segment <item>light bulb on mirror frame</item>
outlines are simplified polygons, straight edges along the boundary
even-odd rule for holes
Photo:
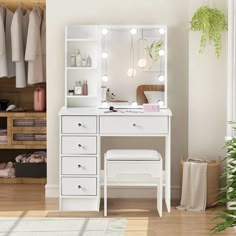
[[[130,32],[133,36],[134,35],[137,33],[137,29],[133,28],[133,30],[132,28]]]
[[[102,34],[105,35],[108,33],[108,29],[104,28],[102,31]]]
[[[137,107],[137,102],[135,101],[134,100],[131,104],[132,107]]]
[[[164,28],[160,28],[159,31],[159,32],[161,35],[165,34],[165,29]]]
[[[165,107],[164,106],[164,103],[161,99],[160,101],[159,99],[158,104],[160,107],[161,108]]]
[[[108,107],[108,103],[105,101],[103,102],[102,103],[102,107]]]
[[[103,74],[102,81],[107,82],[109,79],[108,75],[105,74],[104,76]]]
[[[166,79],[165,78],[163,75],[159,75],[158,78],[159,81],[162,82]]]
[[[166,53],[165,52],[162,48],[159,52],[159,55],[162,56]]]
[[[141,68],[145,68],[147,65],[147,60],[144,58],[142,58],[138,60],[138,66]]]
[[[105,52],[102,53],[102,58],[105,59],[108,57],[108,54]]]
[[[134,68],[129,68],[127,72],[128,77],[135,77],[136,75],[136,69]]]

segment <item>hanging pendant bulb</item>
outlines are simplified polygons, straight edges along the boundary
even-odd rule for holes
[[[110,79],[109,78],[106,74],[104,76],[103,74],[102,81],[106,82]]]
[[[142,31],[142,36],[140,40],[139,38],[138,47],[138,56],[139,60],[138,61],[138,65],[140,68],[144,68],[146,67],[148,62],[147,61],[147,54],[145,50],[145,45],[146,47],[147,43],[143,36],[143,28]]]
[[[102,57],[104,60],[104,75],[102,76],[102,80],[103,82],[107,82],[109,79],[108,75],[107,74],[107,59],[108,55],[106,51],[106,35],[108,32],[108,30],[107,29],[104,29],[103,28],[102,33],[104,37],[103,42],[103,44],[102,49],[103,47]]]
[[[136,75],[136,70],[134,64],[134,55],[133,40],[133,34],[131,34],[131,41],[130,56],[130,67],[127,72],[128,77],[135,77]]]

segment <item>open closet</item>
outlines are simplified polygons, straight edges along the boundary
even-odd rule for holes
[[[0,184],[22,183],[41,184],[46,184],[46,167],[47,163],[46,142],[46,41],[46,0],[34,1],[29,0],[19,1],[5,0],[7,1],[0,1]]]

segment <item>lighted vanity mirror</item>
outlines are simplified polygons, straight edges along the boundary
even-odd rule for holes
[[[152,25],[137,25],[127,26],[129,25],[117,26],[114,25],[110,26],[101,26],[101,86],[100,107],[106,107],[111,106],[124,108],[129,107],[137,107],[145,103],[159,103],[161,107],[167,107],[167,30],[166,26]]]

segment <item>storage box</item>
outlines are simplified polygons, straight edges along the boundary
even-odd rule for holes
[[[18,177],[23,177],[40,178],[46,178],[46,163],[15,163],[15,176]]]
[[[215,206],[215,204],[219,199],[220,181],[220,161],[216,160],[216,161],[207,163],[207,199],[206,206],[207,208]],[[181,163],[181,175],[184,175],[183,174],[183,164],[184,162],[182,158]],[[182,180],[182,176],[181,177]],[[182,184],[181,185],[182,187]]]

